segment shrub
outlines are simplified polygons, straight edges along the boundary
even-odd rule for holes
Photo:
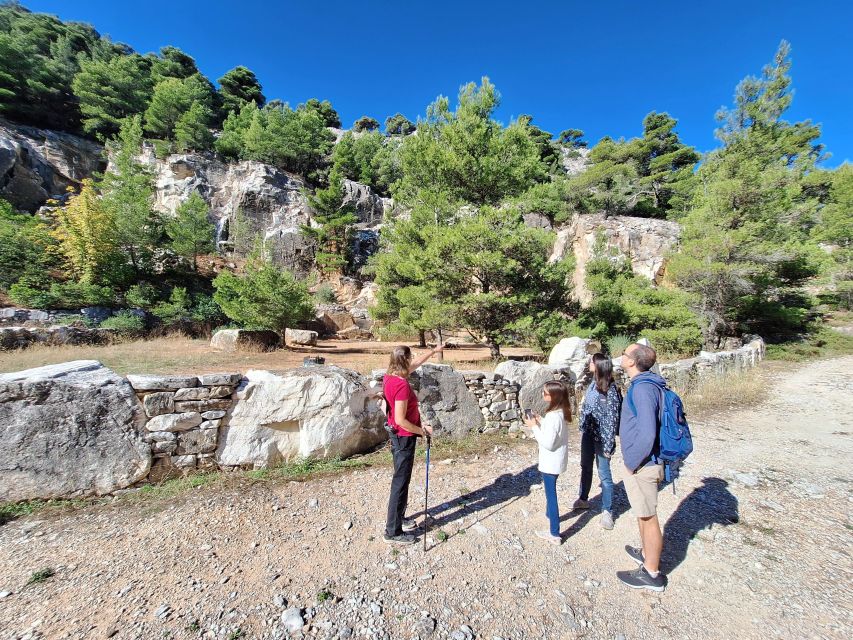
[[[129,311],[123,311],[101,322],[100,327],[102,328],[115,330],[121,334],[138,334],[144,331],[144,321],[142,317]]]
[[[338,302],[337,295],[333,287],[329,284],[323,284],[314,292],[314,297],[317,302],[321,304],[335,304]]]
[[[635,341],[632,338],[623,334],[616,334],[606,339],[605,343],[610,356],[614,358],[622,355],[627,347]],[[654,345],[657,343],[653,342],[651,343]]]
[[[83,306],[112,306],[115,301],[115,293],[110,287],[74,282],[54,283],[47,289],[32,286],[25,280],[12,285],[9,291],[10,298],[17,304],[23,307],[36,308],[73,308]]]
[[[131,286],[125,294],[125,301],[131,306],[147,310],[150,310],[157,303],[159,296],[159,292],[153,285],[146,283],[142,283]]]

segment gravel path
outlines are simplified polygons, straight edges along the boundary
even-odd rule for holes
[[[289,638],[469,638],[500,639],[621,638],[849,638],[853,633],[853,493],[853,417],[853,356],[803,365],[788,375],[773,373],[765,404],[693,423],[696,447],[674,496],[670,488],[662,490],[660,511],[666,534],[663,566],[670,583],[665,594],[632,591],[619,585],[613,572],[634,567],[621,548],[637,542],[636,523],[628,516],[618,461],[614,466],[619,517],[613,532],[600,529],[596,511],[564,514],[565,545],[555,549],[531,535],[543,523],[544,497],[533,464],[535,453],[531,442],[453,461],[435,461],[430,478],[431,512],[444,535],[431,534],[426,554],[420,545],[394,550],[380,540],[390,470],[373,469],[301,483],[236,484],[201,489],[172,501],[89,507],[58,515],[22,518],[0,527],[0,638]],[[577,455],[559,484],[563,510],[575,499]],[[413,478],[411,504],[423,503],[423,467]],[[48,566],[56,571],[51,578],[26,586],[31,574]]]

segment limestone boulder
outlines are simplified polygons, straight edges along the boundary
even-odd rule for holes
[[[518,400],[522,410],[529,409],[540,415],[544,415],[547,409],[547,404],[542,398],[542,388],[545,383],[552,380],[559,380],[567,383],[571,390],[577,377],[568,368],[552,365],[547,365],[531,361],[518,361],[508,360],[497,365],[495,372],[504,378],[519,385],[520,387]]]
[[[317,306],[316,320],[321,323],[328,333],[332,334],[340,332],[355,326],[357,326],[353,316],[346,307],[340,304],[324,304]]]
[[[277,349],[280,345],[281,339],[279,334],[273,331],[259,330],[227,329],[218,331],[211,338],[211,348],[229,352],[244,351],[271,351]]]
[[[386,208],[390,208],[390,199],[380,197],[367,185],[344,178],[343,185],[343,207],[351,204],[360,223],[372,226],[382,223]]]
[[[552,366],[567,368],[574,374],[575,378],[582,377],[587,366],[588,366],[589,356],[596,351],[597,344],[588,339],[578,337],[574,337],[564,338],[553,347],[548,358],[548,364]]]
[[[384,428],[384,417],[366,378],[355,372],[331,366],[297,369],[282,373],[250,370],[238,390],[228,423],[220,429],[217,460],[220,465],[260,468],[303,457],[344,457],[369,450],[387,438]]]
[[[151,447],[144,442],[142,432],[145,416],[130,383],[96,361],[75,361],[0,375],[0,501],[12,501],[106,494],[125,488],[147,476],[151,463]]]
[[[292,329],[285,329],[285,342],[290,345],[309,346],[317,346],[318,333],[316,331]]]
[[[485,422],[476,398],[467,387],[462,373],[456,371],[449,365],[424,364],[410,377],[410,382],[417,395],[422,416],[434,427],[436,435],[444,434],[459,437],[482,431]]]

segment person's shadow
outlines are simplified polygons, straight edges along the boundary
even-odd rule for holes
[[[465,493],[456,498],[428,508],[429,528],[436,529],[467,516],[501,505],[500,509],[495,509],[489,516],[504,508],[514,501],[530,494],[532,486],[541,482],[541,477],[535,465],[532,465],[516,474],[505,473],[498,477],[490,484]],[[417,517],[424,515],[422,511],[409,517]]]
[[[578,517],[563,534],[564,537],[570,537],[578,532],[582,529],[592,520],[601,513],[601,503],[602,495],[599,487],[598,495],[590,496],[590,508],[586,510],[570,510],[562,515],[560,519],[562,523],[574,517]],[[622,481],[614,483],[611,510],[611,514],[615,523],[623,514],[628,511],[630,506],[624,488],[624,483]]]
[[[738,500],[728,489],[728,482],[716,476],[702,479],[703,486],[696,488],[682,501],[666,523],[663,531],[664,545],[660,568],[667,573],[678,567],[685,558],[690,541],[702,530],[717,525],[726,526],[737,523],[739,519]]]

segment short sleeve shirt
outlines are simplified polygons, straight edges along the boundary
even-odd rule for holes
[[[408,381],[404,378],[397,376],[385,375],[383,379],[383,386],[384,394],[389,406],[389,413],[388,420],[390,425],[398,436],[412,436],[416,435],[402,428],[396,423],[395,416],[395,401],[408,401],[406,419],[413,424],[420,426],[421,422],[420,417],[417,398]]]

